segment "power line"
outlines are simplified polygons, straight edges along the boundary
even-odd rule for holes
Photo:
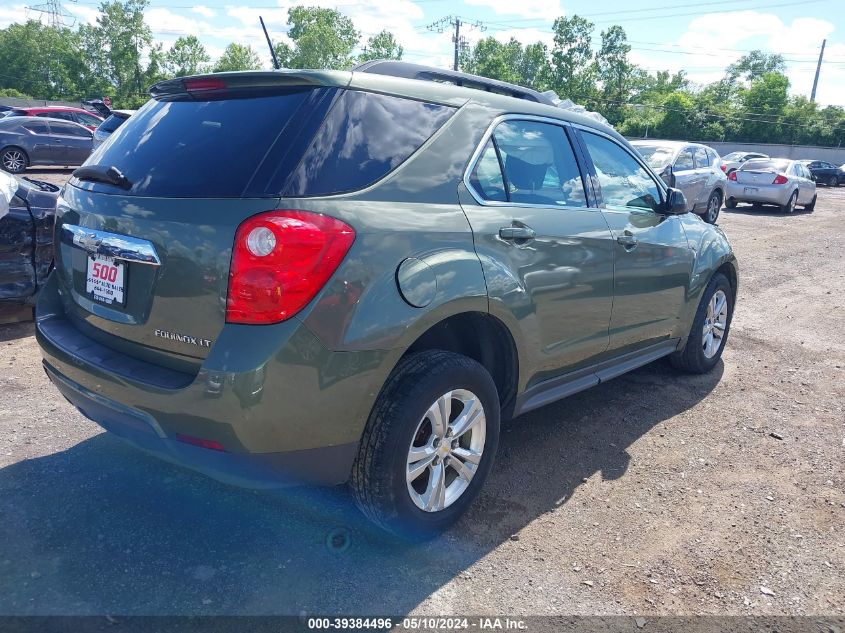
[[[67,11],[59,0],[46,0],[44,3],[31,6],[27,6],[25,10],[28,18],[30,12],[38,13],[47,18],[47,24],[52,27],[57,28],[70,27],[74,26],[76,20],[71,13]],[[71,0],[73,3],[77,0]]]
[[[460,34],[461,25],[472,29],[476,28],[482,31],[486,30],[486,26],[480,21],[466,22],[459,16],[453,16],[449,15],[442,18],[426,26],[429,31],[443,33],[448,26],[454,27],[454,32],[452,39],[454,46],[454,57],[453,70],[457,71],[459,68],[459,63],[460,53],[468,49],[469,45],[465,37]]]

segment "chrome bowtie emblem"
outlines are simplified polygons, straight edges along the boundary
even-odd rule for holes
[[[74,242],[85,250],[93,253],[97,251],[102,242],[102,238],[100,238],[94,233],[80,235],[78,234],[74,236]]]

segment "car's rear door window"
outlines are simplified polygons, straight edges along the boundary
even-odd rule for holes
[[[485,146],[470,176],[470,182],[477,195],[485,200],[491,201],[506,202],[508,198],[498,156],[493,141],[489,140]]]
[[[510,202],[573,207],[587,207],[587,202],[582,177],[571,145],[562,126],[535,121],[510,120],[502,123],[495,129],[494,136],[504,170]]]
[[[604,203],[609,206],[657,210],[661,201],[660,189],[642,165],[626,150],[617,143],[601,135],[582,130],[581,134],[595,168]]]

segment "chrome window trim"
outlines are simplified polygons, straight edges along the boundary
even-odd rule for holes
[[[598,210],[598,207],[589,205],[589,196],[587,192],[587,184],[588,180],[577,161],[577,153],[567,135],[567,142],[570,142],[570,147],[575,158],[585,195],[585,206],[543,204],[485,200],[475,189],[470,182],[470,177],[482,155],[497,126],[504,122],[513,120],[528,121],[551,124],[563,128],[572,127],[571,123],[567,121],[538,115],[522,114],[505,114],[494,118],[483,135],[471,157],[463,177],[462,182],[471,195],[479,205],[491,207],[511,207],[578,210]]]

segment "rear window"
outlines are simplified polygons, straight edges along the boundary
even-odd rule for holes
[[[739,169],[743,171],[762,170],[772,170],[770,169],[781,170],[786,169],[789,164],[789,160],[765,159],[752,159],[744,163]]]
[[[114,132],[110,141],[96,150],[86,163],[117,167],[133,185],[127,193],[106,184],[74,181],[75,185],[88,190],[152,197],[297,197],[323,195],[359,189],[377,181],[410,156],[453,113],[453,108],[389,96],[330,88],[304,88],[268,95],[241,95],[219,100],[151,100]]]
[[[111,114],[105,121],[100,124],[98,129],[108,133],[112,133],[126,121],[128,117]]]
[[[643,145],[637,145],[634,146],[652,169],[659,169],[667,165],[671,162],[677,148],[671,146]]]

